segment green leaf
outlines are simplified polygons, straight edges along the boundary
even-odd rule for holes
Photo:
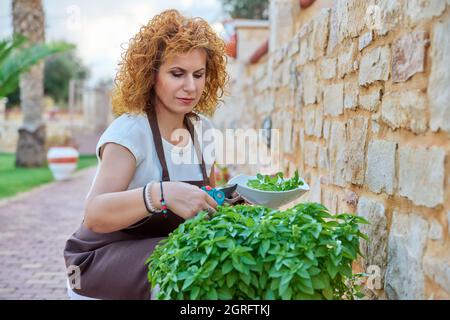
[[[313,252],[311,251],[313,250],[307,250],[309,251],[305,252],[305,255],[309,258],[307,259],[314,260],[315,260],[315,257]]]
[[[227,260],[222,266],[222,274],[224,274],[224,275],[228,273],[232,270],[233,270],[233,266],[231,261],[229,260]]]
[[[291,288],[287,288],[287,290],[283,291],[283,295],[282,293],[281,298],[284,300],[291,300],[292,296],[292,292],[293,293]]]
[[[236,283],[237,277],[236,272],[233,272],[229,273],[226,277],[227,281],[226,279],[226,282],[228,288],[234,287],[232,286]]]
[[[355,297],[359,298],[360,299],[366,298],[365,297],[365,295],[361,292],[357,292],[356,294],[355,292]]]
[[[33,66],[45,58],[60,52],[66,51],[74,48],[74,46],[68,43],[60,42],[47,43],[33,45],[25,48],[20,46],[24,43],[24,40],[14,41],[9,47],[3,47],[3,48],[0,72],[0,97],[3,97],[14,91],[17,88],[19,80],[19,75],[24,72],[26,72]]]
[[[218,298],[220,300],[229,300],[233,299],[233,294],[230,288],[225,287],[217,290]]]
[[[301,283],[300,283],[297,285],[300,290],[305,293],[310,295],[314,294],[314,292],[313,288],[312,288]]]
[[[324,247],[322,246],[318,248],[315,252],[315,256],[316,258],[323,257],[327,256],[328,254],[328,250]]]
[[[190,299],[193,300],[197,299],[198,295],[199,295],[200,289],[198,286],[194,286],[191,291],[190,294]]]
[[[256,265],[256,262],[254,258],[248,253],[243,253],[240,259],[242,263],[244,263],[248,265]]]
[[[303,269],[299,269],[297,272],[297,274],[301,277],[305,279],[310,279],[310,274],[306,271]]]
[[[312,283],[314,289],[324,289],[330,287],[330,285],[329,278],[327,274],[322,274],[315,276],[311,279]]]
[[[189,287],[193,282],[195,280],[194,277],[189,277],[191,278],[188,278],[185,280],[181,290],[183,291]]]
[[[210,288],[207,292],[206,299],[209,300],[218,300],[218,296],[217,292],[215,288]]]
[[[245,273],[247,273],[248,272],[248,268],[247,268],[241,263],[234,260],[233,261],[232,263],[234,268],[240,272]]]
[[[228,239],[221,241],[217,241],[216,243],[217,247],[222,248],[228,248],[233,247],[234,243],[232,239],[228,238]]]
[[[334,279],[339,270],[338,269],[329,259],[326,264],[327,271],[331,278],[332,279]]]
[[[192,277],[192,273],[188,271],[183,271],[179,273],[177,277],[178,280],[184,280],[188,278]]]
[[[240,273],[240,275],[239,275],[241,280],[248,286],[250,285],[251,278],[250,274]]]
[[[280,282],[280,278],[274,278],[276,279],[272,279],[270,286],[270,289],[273,290],[278,289],[279,287]]]
[[[327,288],[322,290],[322,293],[327,300],[333,300],[333,290],[331,288]]]
[[[340,266],[339,269],[340,272],[347,277],[350,278],[352,277],[352,270],[350,266],[345,264],[344,264]]]
[[[259,249],[259,252],[262,257],[266,257],[265,256],[270,247],[270,240],[265,239],[267,240],[263,240],[261,245]]]
[[[369,237],[366,235],[360,232],[358,232],[358,236],[359,236],[365,240],[368,241],[370,241]]]
[[[264,299],[267,300],[275,300],[275,296],[274,295],[273,290],[269,290],[271,289],[267,290],[266,290],[264,294]]]
[[[300,284],[308,288],[313,289],[313,285],[311,279],[299,278],[298,279],[299,284]]]

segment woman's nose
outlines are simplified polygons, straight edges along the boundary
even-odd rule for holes
[[[191,75],[189,75],[185,78],[184,87],[183,89],[187,92],[191,92],[195,91],[195,84],[194,77]]]

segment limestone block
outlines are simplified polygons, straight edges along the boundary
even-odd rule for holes
[[[345,155],[346,169],[346,181],[354,184],[361,185],[364,183],[365,149],[364,151],[366,142],[368,129],[368,120],[366,117],[357,115],[349,119],[347,125],[347,138]]]
[[[320,75],[322,79],[324,79],[328,80],[333,78],[336,76],[337,68],[337,60],[336,58],[332,58],[326,59],[325,57],[320,63]]]
[[[422,31],[415,31],[417,32],[407,33],[394,42],[393,46],[392,77],[394,82],[403,82],[407,80],[415,74],[424,71],[425,57],[425,48],[428,42],[428,36],[426,32]]]
[[[408,146],[399,147],[399,194],[408,198],[418,205],[423,205],[431,208],[443,203],[444,199],[444,185],[445,169],[444,165],[445,159],[445,149],[441,148],[415,148]]]
[[[418,24],[422,20],[427,20],[437,16],[441,15],[445,9],[446,5],[445,1],[441,0],[407,0],[406,3],[405,10],[411,24],[414,25]]]
[[[430,128],[434,131],[441,129],[449,133],[450,133],[450,74],[449,70],[450,62],[450,19],[448,19],[444,22],[439,22],[434,25],[433,30],[433,36],[431,46],[431,58],[432,62],[428,88],[428,98],[430,106]]]
[[[365,182],[368,186],[370,190],[376,193],[380,193],[384,190],[387,194],[393,195],[395,184],[395,164],[397,143],[383,140],[374,140],[369,145],[367,159],[367,166],[365,178]]]
[[[303,93],[304,94],[303,99],[305,105],[312,104],[314,104],[317,100],[317,83],[316,70],[314,65],[308,65],[303,68],[302,75],[302,82],[304,90]]]
[[[354,42],[352,42],[339,54],[338,59],[338,75],[341,79],[342,78],[346,75],[351,73],[357,69],[357,65],[355,64],[356,54],[357,50],[356,45]]]
[[[347,109],[354,109],[358,106],[359,92],[359,87],[357,83],[353,81],[350,81],[345,83],[344,88],[344,108]]]
[[[362,87],[372,83],[376,81],[382,80],[386,81],[389,77],[390,64],[391,56],[390,50],[388,46],[384,46],[382,47],[378,47],[369,52],[365,53],[362,57],[360,66],[359,77],[359,83]]]
[[[329,151],[330,171],[331,182],[336,185],[343,187],[345,187],[346,182],[345,179],[347,165],[346,160],[346,137],[345,124],[336,121],[331,124],[330,133],[329,145],[328,147]]]
[[[426,244],[429,226],[426,220],[418,215],[413,213],[404,214],[394,210],[388,243],[388,254],[387,267],[385,281],[385,291],[388,299],[416,299],[420,300],[425,298],[424,291],[424,273],[422,265],[422,261]]]
[[[395,92],[386,94],[383,98],[381,109],[382,120],[387,123],[392,129],[403,128],[409,129],[415,133],[424,133],[427,129],[426,99],[424,94],[418,90],[411,90],[407,91]]]
[[[344,86],[343,82],[338,84],[329,85],[324,88],[324,114],[333,116],[337,116],[343,113],[344,97]]]
[[[368,93],[364,94],[360,93],[359,98],[359,104],[362,108],[367,110],[370,111],[375,112],[377,111],[381,101],[381,88],[377,86],[377,87],[371,89]]]
[[[383,204],[365,197],[361,197],[358,202],[357,211],[357,215],[366,219],[371,224],[367,225],[364,224],[360,225],[360,231],[368,236],[369,241],[361,240],[360,247],[361,253],[366,256],[365,263],[365,269],[372,265],[378,266],[382,271],[382,276],[384,276],[386,266],[387,254],[387,246],[388,238],[387,219],[385,213],[385,208]]]

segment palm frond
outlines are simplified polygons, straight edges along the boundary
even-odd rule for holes
[[[63,42],[56,42],[45,44],[38,44],[25,48],[20,47],[27,41],[20,37],[16,40],[4,41],[0,42],[0,97],[3,97],[15,90],[19,84],[19,75],[24,72],[28,71],[31,67],[43,59],[57,53],[69,50],[74,48],[73,45]]]
[[[25,42],[26,43],[27,39],[26,37],[20,34],[15,34],[12,40],[8,40],[4,39],[5,40],[0,40],[0,65],[1,67],[3,61],[11,54],[13,50],[18,48],[22,46]]]

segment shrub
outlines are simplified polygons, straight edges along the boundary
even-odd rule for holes
[[[349,214],[331,215],[325,207],[316,203],[302,203],[284,211],[274,210],[260,206],[239,205],[218,207],[217,213],[210,217],[203,211],[194,218],[186,221],[158,245],[146,262],[148,266],[148,279],[153,287],[160,286],[156,299],[353,299],[359,287],[355,284],[356,275],[352,274],[352,263],[359,254],[359,238],[366,238],[359,230],[358,223],[367,223],[363,218]]]

